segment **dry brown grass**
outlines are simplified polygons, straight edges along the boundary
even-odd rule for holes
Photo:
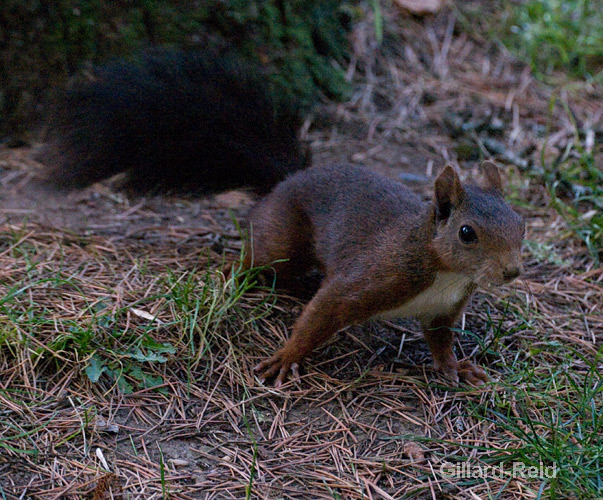
[[[553,208],[541,179],[524,167],[507,164],[513,197],[528,220],[525,276],[513,287],[476,294],[464,318],[466,334],[458,346],[461,355],[477,357],[495,381],[484,388],[452,387],[430,369],[428,353],[413,322],[378,322],[346,329],[309,359],[301,379],[280,390],[258,384],[251,367],[282,344],[302,301],[282,296],[274,303],[268,290],[246,290],[240,298],[235,284],[220,273],[224,260],[236,262],[240,241],[227,207],[242,218],[250,203],[232,198],[195,201],[169,198],[130,200],[100,185],[66,201],[26,189],[32,167],[25,152],[3,152],[5,204],[0,237],[0,498],[53,500],[82,498],[263,499],[537,498],[541,482],[524,478],[456,481],[437,472],[442,462],[464,458],[470,463],[495,464],[528,457],[564,463],[553,453],[577,453],[585,445],[575,423],[586,433],[588,419],[580,413],[579,393],[601,386],[603,327],[603,272]],[[545,147],[549,90],[534,81],[525,69],[494,44],[461,25],[454,13],[448,10],[429,20],[395,19],[396,11],[386,11],[388,30],[380,53],[375,48],[370,17],[355,30],[355,57],[348,70],[358,89],[348,104],[325,106],[331,125],[311,127],[308,133],[317,161],[357,161],[398,176],[402,171],[430,177],[447,159],[456,160],[458,144],[470,136],[483,144],[483,135],[473,129],[462,135],[450,124],[456,115],[466,122],[504,122],[498,138],[531,163],[546,146],[545,156],[558,154],[573,137],[572,126],[560,105],[554,109],[552,130]],[[87,231],[74,222],[71,228],[49,226],[41,208],[57,205],[71,216],[86,213]],[[580,122],[591,125],[598,113],[587,91],[566,97]],[[577,484],[576,490],[560,488],[559,498],[593,498]],[[567,443],[551,443],[551,436],[568,428],[573,432]],[[600,449],[601,423],[592,423],[593,449]],[[479,158],[462,162],[465,175],[471,176]],[[568,418],[573,400],[583,420]],[[592,396],[592,405],[602,405],[601,390]],[[540,452],[531,439],[536,435],[544,442]],[[426,181],[416,188],[426,193]],[[34,199],[37,209],[26,208]]]

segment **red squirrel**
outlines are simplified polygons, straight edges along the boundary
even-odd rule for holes
[[[454,379],[478,385],[489,380],[484,370],[467,360],[458,362],[453,351],[454,326],[476,286],[487,283],[500,284],[512,281],[522,273],[521,246],[524,233],[524,220],[504,201],[499,170],[491,161],[482,164],[483,185],[462,184],[453,166],[446,166],[435,181],[435,194],[431,203],[426,202],[400,183],[365,168],[345,165],[312,168],[296,173],[281,183],[252,210],[249,222],[251,245],[245,256],[245,266],[273,266],[278,280],[287,280],[318,266],[325,275],[320,287],[296,321],[290,339],[272,356],[254,368],[262,382],[276,376],[275,386],[282,386],[290,373],[297,377],[300,364],[315,348],[346,326],[381,317],[418,317],[433,358],[435,369]]]
[[[514,280],[522,271],[520,250],[525,223],[503,200],[501,177],[494,163],[483,164],[485,183],[480,187],[463,183],[450,165],[436,179],[433,203],[426,203],[401,184],[364,168],[350,166],[308,167],[311,156],[296,135],[302,119],[296,103],[275,97],[261,69],[241,61],[236,55],[161,49],[142,52],[135,61],[117,61],[97,69],[95,78],[76,84],[64,95],[53,118],[49,143],[39,156],[48,166],[47,180],[63,187],[82,187],[122,172],[127,186],[135,189],[200,190],[207,191],[246,186],[262,194],[274,190],[255,207],[249,219],[253,240],[245,259],[246,266],[273,266],[281,283],[316,266],[325,273],[323,282],[294,325],[292,336],[281,350],[255,368],[262,379],[274,377],[280,386],[310,352],[333,334],[348,325],[383,316],[418,316],[438,371],[474,384],[488,380],[484,371],[467,360],[458,363],[453,352],[453,326],[476,286],[488,282],[499,284]]]

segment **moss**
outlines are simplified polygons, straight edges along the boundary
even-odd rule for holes
[[[336,99],[342,98],[348,90],[342,71],[333,61],[344,63],[348,49],[346,37],[354,10],[350,4],[336,0],[315,1],[289,0],[209,0],[198,3],[176,3],[163,0],[140,0],[132,2],[117,2],[61,0],[50,2],[39,0],[6,0],[0,4],[0,37],[9,41],[0,52],[0,134],[15,134],[27,129],[43,111],[52,89],[64,86],[70,76],[92,64],[100,64],[117,56],[129,56],[144,47],[162,45],[193,48],[211,45],[233,45],[244,57],[259,61],[267,68],[278,91],[293,94],[306,106],[312,105],[321,93]]]

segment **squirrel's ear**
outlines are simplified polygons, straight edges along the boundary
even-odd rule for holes
[[[443,219],[447,219],[450,215],[452,209],[458,205],[464,193],[458,174],[453,166],[448,164],[436,179],[435,184],[435,201],[438,212],[438,218]]]
[[[481,164],[481,169],[484,179],[483,188],[486,190],[492,190],[497,191],[502,194],[503,190],[502,181],[499,168],[493,161],[487,160]]]

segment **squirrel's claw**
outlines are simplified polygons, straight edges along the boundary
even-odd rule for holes
[[[294,378],[299,378],[299,363],[288,359],[287,357],[283,355],[282,351],[279,351],[268,359],[260,363],[254,367],[254,372],[258,373],[258,377],[261,383],[274,377],[278,373],[277,377],[274,384],[275,388],[280,388],[286,381],[290,372]]]
[[[253,370],[258,374],[258,377],[261,383],[263,383],[267,380],[273,377],[273,376],[282,369],[276,354],[270,358],[266,360],[255,366]]]
[[[470,360],[463,360],[458,365],[458,375],[461,380],[472,385],[477,386],[485,384],[489,381],[489,377],[483,369],[477,365],[474,365]]]
[[[434,367],[436,371],[437,371],[447,378],[451,380],[456,384],[460,383],[459,382],[459,375],[456,366],[445,365],[441,365],[435,364]]]
[[[464,360],[458,363],[454,358],[446,363],[436,364],[435,369],[445,376],[451,379],[456,383],[460,381],[476,386],[483,385],[489,381],[489,377],[483,369],[477,365],[474,365],[470,360]]]

